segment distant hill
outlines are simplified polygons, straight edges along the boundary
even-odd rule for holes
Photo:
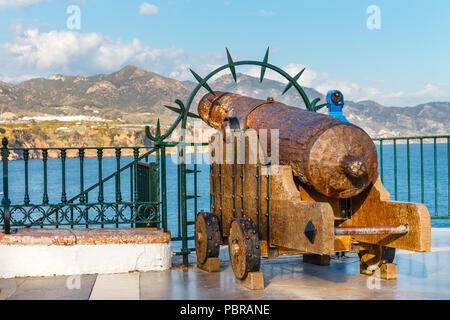
[[[0,82],[0,106],[2,114],[7,114],[10,119],[14,114],[16,118],[49,115],[67,116],[78,115],[97,117],[130,123],[141,123],[154,124],[157,118],[161,119],[162,124],[170,124],[176,115],[162,106],[166,104],[172,104],[175,99],[186,100],[190,92],[196,84],[191,81],[177,81],[140,68],[131,64],[118,71],[110,74],[101,74],[88,77],[76,76],[55,75],[48,78],[40,78],[28,80],[15,85]],[[372,136],[391,136],[449,134],[450,112],[450,102],[432,102],[412,107],[387,107],[372,101],[363,101],[355,102],[347,100],[344,112],[349,120],[364,129]],[[290,105],[304,107],[302,100],[293,87],[286,95],[281,96],[285,84],[266,78],[261,84],[258,79],[244,74],[238,74],[238,81],[236,85],[228,72],[209,83],[213,90],[230,91],[263,99],[269,96]],[[303,88],[311,100],[319,97],[323,103],[325,96],[312,88]],[[202,89],[195,102],[198,102],[201,96],[206,90]],[[195,104],[191,111],[196,112]],[[326,112],[325,108],[320,112]]]
[[[174,114],[162,106],[169,103],[178,98],[185,99],[190,92],[192,87],[176,80],[167,78],[132,65],[130,65],[117,72],[109,74],[101,74],[89,77],[56,75],[52,76],[48,79],[42,78],[28,80],[13,86],[0,84],[0,105],[6,106],[8,111],[27,116],[47,114],[56,115],[78,115],[101,116],[107,119],[121,119],[126,122],[148,122],[159,116],[168,122]]]

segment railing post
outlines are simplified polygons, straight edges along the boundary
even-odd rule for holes
[[[395,138],[393,139],[394,147],[394,185],[395,195],[394,199],[397,200],[398,196],[398,192],[397,175],[397,139]]]
[[[421,136],[420,141],[420,157],[421,175],[421,202],[424,203],[424,164],[423,143],[423,139]]]
[[[438,216],[438,190],[437,176],[438,178],[437,171],[437,138],[435,137],[433,138],[434,152],[434,189],[435,195],[434,193],[435,207],[435,216]]]
[[[116,211],[116,228],[120,227],[119,226],[119,216],[118,211],[119,213],[119,207],[117,203],[121,202],[122,200],[121,190],[120,181],[120,168],[121,152],[121,148],[115,148],[116,166],[115,187],[115,197],[116,203],[115,207]]]
[[[137,184],[138,176],[138,167],[139,153],[139,149],[135,147],[133,150],[134,161],[133,164],[133,172],[130,176],[132,180],[130,180],[130,184],[132,184],[132,187],[134,191],[134,202],[138,202],[140,200],[139,197]],[[131,207],[135,208],[134,209],[133,216],[132,218],[134,222],[134,227],[136,228],[137,226],[136,221],[139,214],[137,206],[137,203]]]
[[[383,158],[383,139],[380,139],[380,164],[381,166],[380,168],[381,178],[382,183],[384,179],[384,175]]]
[[[115,150],[116,162],[116,171],[115,182],[116,202],[121,202],[122,200],[121,188],[120,183],[120,166],[121,154],[121,150],[120,148],[116,148]]]
[[[4,226],[5,234],[10,234],[10,205],[8,185],[8,160],[9,154],[8,145],[8,141],[5,136],[2,141],[2,146],[3,144],[1,155],[2,155],[3,169],[3,196],[2,203],[4,210],[3,214]]]
[[[97,148],[98,167],[98,179],[99,183],[98,202],[100,203],[104,202],[103,186],[102,171],[102,163],[103,151],[100,147],[98,150]]]
[[[157,225],[158,228],[161,228],[162,223],[161,218],[161,208],[160,206],[161,196],[160,188],[161,190],[160,170],[161,160],[160,155],[161,157],[160,147],[158,146],[156,147],[155,156],[155,164],[153,168],[154,171],[156,171],[156,174],[153,173],[154,179],[152,183],[152,172],[150,171],[150,175],[151,185],[156,187],[156,188],[155,192],[150,189],[151,194],[150,195],[150,201],[155,201],[158,203],[156,207],[156,214],[158,222]],[[152,167],[149,169],[152,170]],[[148,164],[148,159],[147,162]],[[154,199],[153,197],[154,194]]]
[[[161,176],[161,188],[162,208],[162,226],[165,232],[167,232],[167,205],[166,174],[166,148],[165,146],[161,146],[161,159],[160,163],[161,169],[160,168]]]
[[[138,170],[139,152],[139,148],[135,148],[137,147],[133,148],[134,162],[134,201],[136,202],[140,200],[139,197],[137,185],[138,174]]]
[[[181,237],[182,236],[181,231],[181,185],[181,173],[180,152],[180,147],[178,144],[176,148],[177,156],[177,195],[178,199],[177,204],[178,216],[177,223],[177,227],[178,234],[177,232],[177,237]]]
[[[24,204],[27,205],[30,203],[29,192],[29,185],[28,170],[29,150],[25,149],[23,152],[24,165],[25,183],[25,187]]]
[[[182,247],[183,261],[183,265],[187,267],[189,263],[188,262],[188,256],[189,252],[188,245],[188,241],[187,218],[187,211],[186,178],[186,164],[185,159],[186,155],[185,140],[182,135],[181,141],[182,145],[180,154],[181,162],[180,170],[181,176],[181,207],[182,229]]]
[[[412,201],[411,200],[411,177],[410,158],[410,140],[411,139],[407,138],[407,173],[408,191],[408,202]]]
[[[62,180],[62,188],[61,199],[61,203],[65,204],[67,203],[66,184],[66,158],[67,154],[66,149],[61,149],[60,156],[61,156],[61,160]]]
[[[103,208],[104,208],[102,204],[104,201],[103,183],[102,172],[103,149],[98,147],[97,151],[98,165],[98,177],[99,183],[98,202],[101,203],[101,228],[105,228],[103,223],[104,219],[104,213]]]
[[[48,182],[47,179],[47,168],[48,154],[48,150],[46,149],[42,149],[43,164],[44,176],[44,188],[43,199],[42,201],[44,205],[47,205],[49,202],[47,187]]]
[[[84,164],[85,150],[82,148],[80,148],[79,150],[79,154],[80,172],[80,198],[79,202],[82,204],[84,204],[87,200],[85,196],[84,187]]]
[[[197,170],[198,166],[197,165],[197,148],[196,141],[194,141],[194,156],[193,154],[194,160],[193,158],[194,162],[194,215],[196,215],[198,211],[198,201],[197,192],[198,194]]]
[[[130,189],[130,203],[132,203],[134,202],[134,197],[133,184],[134,178],[133,180],[134,172],[133,174],[134,165],[134,161],[133,164],[129,167],[130,171],[129,178],[130,176],[130,183],[129,181]],[[134,221],[135,217],[134,210],[134,205],[132,204],[130,206],[130,216],[131,226],[129,227],[133,228],[134,226]]]

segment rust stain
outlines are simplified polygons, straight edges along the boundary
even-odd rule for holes
[[[154,228],[148,228],[130,229],[126,228],[120,229],[27,229],[17,229],[17,233],[6,235],[0,232],[0,244],[15,245],[63,245],[67,246],[79,244],[128,244],[133,243],[138,244],[161,243],[169,243],[171,238],[170,232],[165,233],[161,230]]]

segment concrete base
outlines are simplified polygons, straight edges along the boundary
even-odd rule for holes
[[[197,263],[197,267],[202,270],[209,272],[220,272],[220,259],[218,258],[207,258],[206,262],[203,264],[201,264]]]
[[[134,271],[158,271],[171,269],[171,249],[170,236],[162,232],[153,230],[144,230],[122,229],[116,231],[104,229],[100,230],[81,230],[77,231],[73,230],[29,229],[20,231],[13,235],[0,235],[0,278],[28,277],[66,275],[120,273]]]

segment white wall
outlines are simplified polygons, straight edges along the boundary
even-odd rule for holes
[[[92,245],[74,245],[70,246],[54,245],[0,245],[0,278],[5,278],[37,276],[72,275],[106,273],[118,273],[134,271],[160,271],[169,269],[171,265],[171,243],[152,243],[150,244],[114,244]]]

